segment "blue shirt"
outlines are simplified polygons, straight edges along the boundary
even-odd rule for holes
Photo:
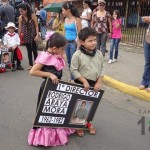
[[[76,26],[75,23],[70,23],[72,24],[64,24],[65,32],[65,36],[68,41],[75,40],[77,36]]]
[[[45,10],[43,9],[41,10],[40,10],[39,14],[41,19],[44,21],[46,21],[47,17],[47,14]]]

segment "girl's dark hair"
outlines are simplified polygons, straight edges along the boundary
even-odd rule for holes
[[[120,17],[120,12],[117,10],[115,10],[112,12],[117,14],[117,19],[121,18]]]
[[[47,42],[46,46],[46,50],[49,48],[55,47],[59,48],[65,46],[67,42],[65,37],[62,35],[58,33],[54,33],[49,39]]]
[[[90,27],[86,27],[82,29],[81,29],[78,35],[79,40],[85,41],[89,36],[97,36],[97,32],[95,31],[96,30]]]
[[[92,1],[88,0],[83,0],[83,3],[88,4],[89,7],[91,7],[92,3]]]
[[[80,16],[77,8],[73,5],[69,3],[65,3],[61,6],[66,10],[70,9],[71,13],[74,17],[80,18]]]
[[[86,105],[86,101],[82,101],[81,105],[84,104]]]
[[[18,5],[18,8],[20,8],[26,11],[27,9],[27,14],[28,22],[31,20],[32,12],[30,7],[29,4],[25,3],[22,3]]]

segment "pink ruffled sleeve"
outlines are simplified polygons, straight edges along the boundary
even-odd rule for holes
[[[35,59],[35,63],[38,63],[49,66],[54,66],[58,71],[62,70],[65,66],[65,62],[63,58],[57,55],[53,55],[47,52],[44,51],[40,53],[39,54],[36,60]]]

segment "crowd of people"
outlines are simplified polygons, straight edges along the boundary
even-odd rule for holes
[[[3,29],[1,33],[4,35],[4,45],[14,53],[13,62],[13,72],[16,69],[21,70],[25,69],[21,65],[21,60],[18,56],[18,47],[20,43],[19,36],[23,32],[25,45],[27,50],[29,65],[28,69],[31,75],[42,77],[45,79],[47,77],[51,78],[53,84],[58,84],[59,80],[62,76],[62,71],[65,66],[65,61],[63,55],[65,50],[70,71],[70,77],[69,81],[84,85],[85,91],[88,91],[90,87],[93,87],[95,91],[100,91],[102,84],[102,79],[104,75],[104,59],[106,51],[106,44],[107,38],[111,38],[110,55],[108,63],[110,64],[117,61],[118,57],[118,48],[121,37],[121,29],[122,21],[118,10],[114,10],[112,15],[107,11],[105,9],[106,4],[105,0],[98,0],[98,5],[93,11],[90,7],[92,2],[88,0],[83,0],[83,11],[80,17],[76,7],[69,3],[64,3],[62,6],[62,12],[58,14],[54,14],[48,23],[49,29],[47,29],[47,24],[46,20],[47,16],[43,6],[40,6],[40,10],[37,9],[35,13],[32,12],[29,4],[25,3],[18,4],[18,7],[20,14],[18,21],[19,24],[18,29],[18,34],[14,32],[17,29],[12,19],[8,13],[13,14],[6,10],[12,9],[7,0],[2,0],[3,4],[0,8],[0,15],[7,32]],[[63,145],[67,143],[67,136],[75,132],[80,137],[84,135],[84,131],[82,129],[58,128],[47,128],[41,127],[37,128],[33,127],[29,132],[28,141],[30,145],[36,145],[52,146]],[[150,92],[150,65],[149,60],[150,52],[149,54],[150,43],[145,42],[144,48],[145,52],[145,67],[143,76],[143,80],[140,87],[141,90],[147,88],[147,91]],[[46,50],[38,55],[36,42],[40,38],[39,31],[40,28],[42,39],[45,39],[46,30],[51,30],[51,34],[47,32],[47,39]],[[38,107],[41,96],[46,80],[44,80],[40,88],[37,107]],[[96,134],[96,130],[92,124],[89,128],[89,133],[93,135]],[[4,7],[5,12],[5,16],[2,16],[2,11],[1,7]],[[145,22],[150,23],[150,21],[145,19]],[[18,62],[16,67],[14,61]],[[116,53],[113,55],[114,48]]]

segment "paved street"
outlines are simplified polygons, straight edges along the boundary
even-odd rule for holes
[[[69,142],[66,146],[62,146],[50,148],[40,147],[28,146],[27,139],[28,133],[32,125],[33,120],[35,116],[35,111],[38,92],[40,85],[43,79],[37,77],[33,77],[29,75],[27,70],[28,64],[26,50],[23,46],[22,48],[24,59],[22,65],[25,69],[24,71],[19,71],[13,72],[9,71],[0,75],[0,150],[36,150],[34,149],[43,150],[51,149],[60,150],[118,150],[148,150],[150,146],[150,131],[148,131],[148,126],[147,121],[150,120],[150,103],[143,101],[128,95],[126,95],[116,90],[106,86],[102,86],[105,92],[103,97],[97,110],[93,123],[97,130],[97,134],[93,136],[86,133],[84,137],[80,137],[73,135],[69,138]],[[108,65],[106,60],[106,74],[113,78],[132,85],[137,86],[139,85],[143,71],[144,59],[142,53],[133,53],[129,51],[126,46],[121,48],[119,55],[119,62],[109,65]],[[145,129],[144,127],[145,135],[141,135],[141,124],[137,126],[137,122],[142,118],[140,117],[145,116]],[[63,79],[66,80],[69,78],[68,69],[65,69]],[[108,53],[105,59],[108,60]]]

